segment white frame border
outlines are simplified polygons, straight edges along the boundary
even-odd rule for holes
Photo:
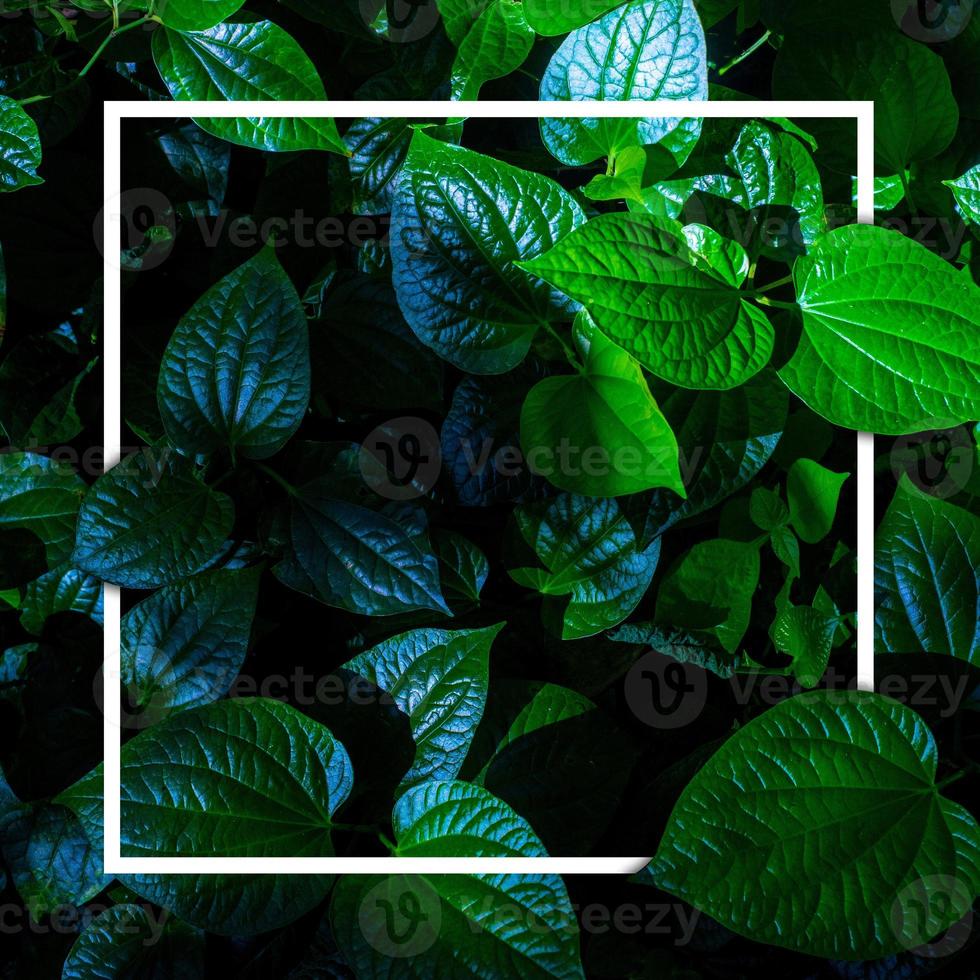
[[[115,205],[121,197],[121,127],[122,119],[247,116],[360,118],[367,117],[571,118],[576,117],[646,118],[652,116],[722,118],[853,118],[857,120],[858,223],[874,223],[873,159],[874,105],[873,101],[676,101],[640,102],[451,102],[441,101],[287,102],[163,102],[117,101],[104,103],[104,189],[103,236],[105,260],[104,439],[106,470],[119,462],[121,450],[121,270],[116,249],[120,217]],[[103,668],[105,872],[112,875],[144,873],[195,874],[449,873],[594,874],[636,873],[650,861],[649,857],[447,858],[123,857],[121,853],[120,742],[120,588],[104,586],[105,619]],[[858,611],[858,689],[873,690],[874,546],[874,435],[858,432]]]

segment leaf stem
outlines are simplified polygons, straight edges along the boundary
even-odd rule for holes
[[[771,35],[771,30],[766,30],[764,34],[760,37],[750,46],[723,66],[717,70],[720,77],[744,60],[752,55],[757,50],[767,42]]]
[[[760,305],[789,310],[794,310],[798,309],[798,304],[794,302],[785,302],[771,299],[764,296],[755,297],[756,301]]]
[[[125,33],[143,25],[150,21],[151,17],[149,14],[120,27],[113,27],[96,49],[89,61],[79,72],[76,78],[80,79],[86,76],[87,74],[96,63],[104,51],[113,40]]]
[[[759,287],[756,287],[750,291],[754,295],[758,295],[767,292],[776,288],[793,282],[793,277],[791,274],[771,282]]]
[[[561,347],[568,361],[573,368],[580,373],[585,373],[584,367],[579,361],[574,350],[550,323],[542,320],[542,326]]]
[[[281,487],[291,496],[298,496],[298,491],[292,485],[273,470],[265,464],[259,462],[255,462],[256,467],[268,476]]]
[[[947,786],[968,775],[970,770],[964,769],[950,775],[936,785],[937,792],[943,789]]]
[[[909,211],[913,213],[917,212],[917,208],[912,194],[909,181],[904,167],[899,173],[900,180],[902,185],[904,197],[909,207]]]

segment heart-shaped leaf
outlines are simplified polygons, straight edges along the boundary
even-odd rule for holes
[[[179,321],[162,359],[157,390],[158,410],[170,440],[182,452],[191,457],[225,448],[249,458],[265,458],[276,453],[300,425],[310,397],[310,370],[307,322],[298,296],[271,247],[267,247],[209,289]]]

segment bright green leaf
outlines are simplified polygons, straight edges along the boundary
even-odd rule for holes
[[[14,191],[24,187],[41,184],[44,180],[37,175],[37,168],[40,164],[42,151],[37,126],[16,100],[0,95],[0,191]]]
[[[326,94],[316,68],[295,40],[270,20],[247,23],[223,23],[201,32],[183,33],[168,29],[156,31],[153,40],[153,56],[157,67],[174,100],[250,101],[271,100],[326,100]],[[195,120],[205,131],[230,142],[269,151],[326,150],[347,154],[333,118],[241,117],[237,118],[204,118]]]
[[[529,392],[521,414],[521,447],[531,469],[563,490],[594,496],[611,497],[667,486],[683,497],[685,492],[680,473],[676,439],[649,389],[638,362],[610,341],[585,317],[579,317],[575,338],[585,364],[580,373],[544,378]]]
[[[793,463],[787,475],[787,498],[789,502],[789,521],[803,542],[813,544],[822,540],[830,531],[836,514],[841,488],[849,477],[850,473],[836,473],[807,458],[800,458]]]
[[[856,224],[831,231],[795,264],[793,274],[803,318],[803,333],[795,353],[778,373],[789,388],[815,411],[839,426],[893,435],[950,427],[980,417],[980,349],[974,339],[980,334],[980,289],[945,261],[896,231]]]
[[[764,367],[773,351],[774,331],[765,314],[743,298],[733,284],[689,247],[679,224],[645,215],[619,213],[598,216],[574,231],[542,256],[519,265],[549,282],[586,306],[602,332],[659,377],[685,388],[727,389],[740,385]]]

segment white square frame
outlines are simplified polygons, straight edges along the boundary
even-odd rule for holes
[[[653,116],[719,118],[853,118],[857,124],[857,208],[859,224],[874,221],[874,101],[674,101],[642,102],[579,101],[575,102],[321,101],[205,102],[165,102],[117,101],[104,103],[104,208],[103,212],[105,332],[104,339],[104,445],[106,470],[119,462],[121,454],[121,269],[118,252],[122,185],[121,148],[122,120],[131,118],[238,117],[330,117],[341,119],[368,117],[436,118],[464,116],[468,118],[645,118]],[[402,873],[632,874],[647,865],[650,857],[444,858],[354,857],[122,857],[121,850],[121,709],[118,693],[121,676],[120,631],[120,588],[104,586],[105,607],[103,685],[104,727],[104,869],[107,874],[247,874]],[[874,690],[874,435],[862,432],[857,434],[858,689]]]

